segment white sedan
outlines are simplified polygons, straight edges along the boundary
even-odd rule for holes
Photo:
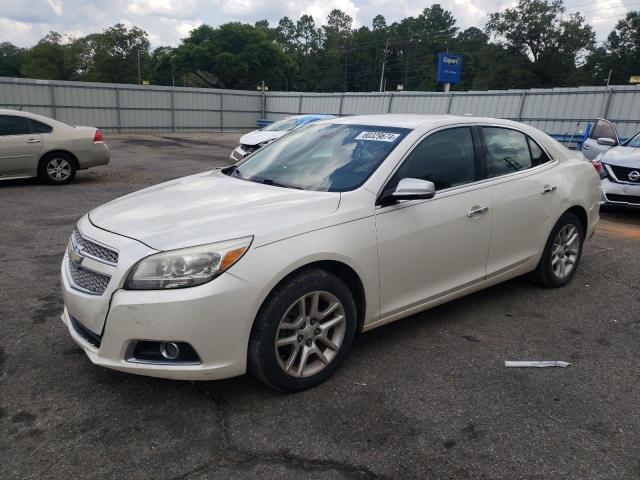
[[[327,379],[345,358],[355,335],[526,273],[547,287],[559,287],[569,282],[578,268],[584,241],[592,235],[599,218],[600,182],[595,168],[536,128],[507,120],[448,116],[383,115],[348,117],[324,121],[293,132],[233,166],[171,181],[120,198],[93,210],[77,223],[62,264],[63,320],[73,338],[95,364],[127,372],[174,379],[213,380],[251,372],[275,389],[293,391],[311,387]]]
[[[110,161],[110,153],[101,133],[96,127],[71,126],[50,118],[24,111],[0,109],[0,179],[11,179],[37,177],[46,182],[59,185],[71,182],[78,170],[106,164]]]

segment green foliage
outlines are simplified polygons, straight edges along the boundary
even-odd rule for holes
[[[0,44],[0,76],[11,77],[19,77],[21,72],[21,67],[24,61],[25,55],[25,49],[19,48],[8,42],[4,42]]]
[[[463,54],[463,72],[460,84],[451,88],[462,90],[473,90],[591,85],[603,85],[611,72],[611,83],[628,83],[630,75],[640,75],[640,12],[630,12],[616,26],[602,45],[596,46],[593,29],[580,13],[566,14],[563,0],[520,0],[516,6],[492,13],[484,30],[474,27],[460,31],[453,15],[439,4],[427,6],[419,15],[388,24],[383,15],[376,15],[371,25],[354,29],[352,18],[341,10],[333,9],[321,27],[312,16],[305,14],[296,20],[284,16],[273,28],[266,19],[252,25],[235,22],[214,27],[204,24],[196,28],[174,48],[161,46],[151,51],[147,33],[143,29],[117,24],[101,32],[75,39],[51,32],[30,49],[20,49],[9,43],[0,43],[0,76],[22,76],[34,78],[129,83],[147,80],[155,84],[244,89],[254,89],[263,81],[273,90],[328,91],[378,91],[384,63],[383,84],[387,91],[403,86],[405,90],[438,90],[435,75],[437,52],[447,51]]]

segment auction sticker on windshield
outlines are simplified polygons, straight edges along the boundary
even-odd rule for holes
[[[393,142],[401,135],[397,133],[392,133],[376,131],[364,131],[354,138],[357,140],[379,141],[386,142]]]

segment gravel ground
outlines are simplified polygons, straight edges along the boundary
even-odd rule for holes
[[[273,392],[249,376],[215,382],[191,383],[138,377],[94,367],[69,337],[59,318],[62,308],[58,277],[60,259],[75,221],[91,208],[129,192],[166,180],[225,165],[239,134],[125,135],[108,137],[113,159],[110,165],[81,172],[73,184],[62,187],[44,186],[33,180],[0,183],[0,261],[3,273],[0,281],[0,478],[198,478],[226,479],[265,478],[358,479],[381,478],[604,479],[640,479],[640,211],[606,210],[594,238],[586,244],[582,263],[572,284],[561,289],[546,291],[520,278],[362,335],[344,365],[328,382],[310,391],[288,396]],[[564,359],[574,365],[565,369],[504,369],[504,359]]]

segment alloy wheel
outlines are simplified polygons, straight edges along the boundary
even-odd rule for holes
[[[567,277],[573,270],[577,261],[580,245],[580,235],[576,226],[572,224],[567,224],[562,227],[555,238],[551,255],[551,265],[554,273],[558,278],[563,279]]]
[[[344,340],[346,328],[346,320],[344,307],[335,295],[325,291],[316,291],[303,295],[291,305],[280,321],[276,334],[275,343],[275,354],[281,368],[289,375],[295,377],[306,377],[311,376],[326,368],[336,356]]]
[[[53,180],[59,182],[67,180],[70,176],[72,172],[72,168],[70,162],[63,158],[53,158],[48,162],[46,167],[48,176]]]

